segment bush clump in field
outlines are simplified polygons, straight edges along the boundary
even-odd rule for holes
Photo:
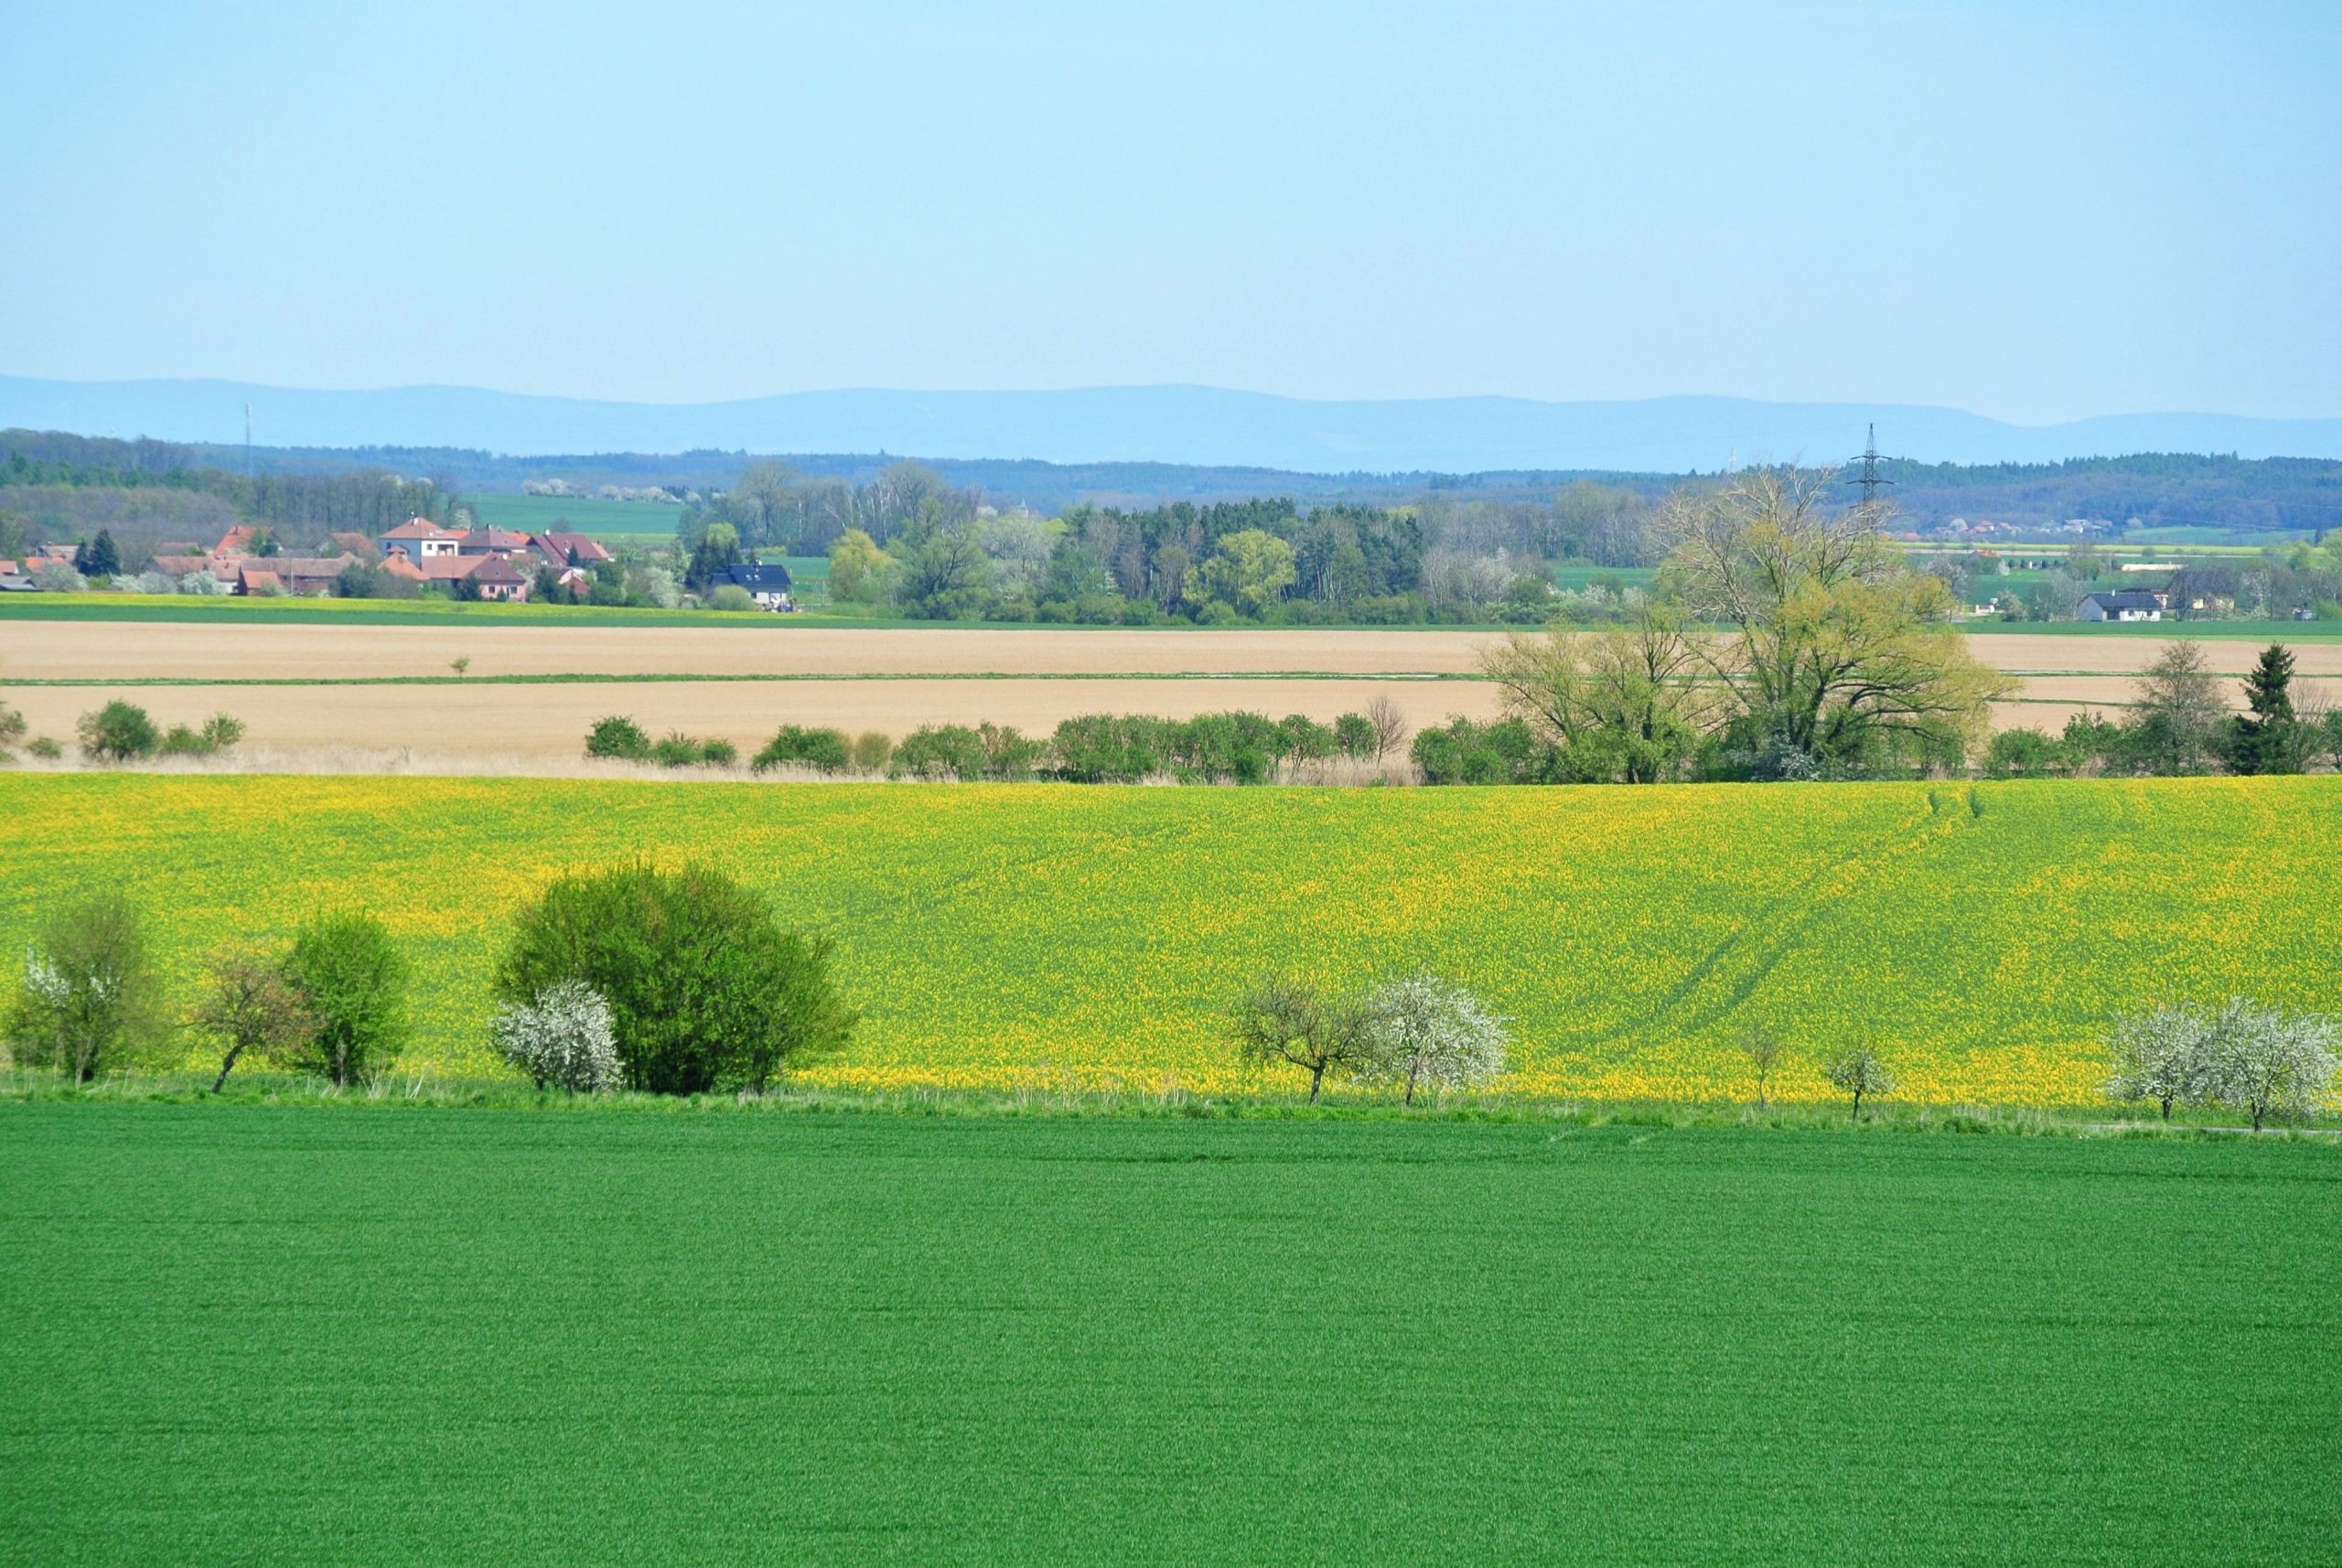
[[[1016,727],[987,724],[975,727],[955,725],[929,725],[917,729],[895,748],[888,768],[893,776],[929,781],[1025,780],[1034,778],[1046,746],[1024,736]]]
[[[851,762],[855,769],[866,773],[878,774],[887,771],[895,748],[895,744],[890,736],[882,732],[867,731],[856,736],[850,748]]]
[[[544,988],[531,1000],[501,1008],[493,1027],[498,1047],[506,1061],[531,1078],[540,1090],[553,1085],[574,1093],[600,1094],[622,1086],[623,1073],[616,1045],[611,1010],[607,1001],[589,986],[575,981],[560,981]]]
[[[755,598],[745,588],[727,583],[715,587],[709,596],[708,605],[711,609],[721,612],[755,611],[757,607]]]
[[[596,759],[640,761],[650,759],[653,745],[646,732],[629,717],[611,714],[596,721],[590,728],[586,746],[586,757]]]
[[[850,746],[843,732],[834,729],[783,725],[751,761],[752,770],[760,773],[780,767],[801,767],[829,775],[845,772],[851,762]]]
[[[183,725],[175,725],[164,735],[157,747],[158,754],[166,757],[210,757],[232,749],[242,739],[246,730],[242,722],[225,713],[212,714],[199,729]]]
[[[145,708],[118,699],[81,717],[77,724],[77,736],[83,757],[101,762],[123,762],[145,759],[155,754],[163,738]]]
[[[295,937],[285,970],[317,1024],[308,1043],[313,1064],[338,1086],[353,1085],[385,1065],[405,1040],[408,1024],[405,999],[410,964],[385,926],[371,915],[349,913],[319,915],[304,925]]]
[[[21,713],[4,703],[0,703],[0,762],[13,761],[15,749],[24,743],[28,725]]]
[[[1415,736],[1411,757],[1428,784],[1496,785],[1553,782],[1561,778],[1559,751],[1539,739],[1524,721],[1510,718],[1483,725],[1459,715],[1445,725],[1425,729]]]
[[[23,1058],[35,1065],[53,1067],[77,1082],[90,1080],[102,1069],[159,1039],[164,1028],[163,989],[140,911],[118,892],[104,892],[65,905],[38,929],[26,951],[23,985],[9,1019],[9,1035]]]
[[[306,993],[289,972],[286,955],[230,948],[214,954],[206,963],[207,987],[188,1020],[200,1032],[215,1038],[222,1047],[221,1064],[211,1088],[214,1094],[220,1093],[234,1067],[247,1056],[256,1059],[297,1058],[314,1040],[319,1023]]]
[[[587,985],[607,1002],[618,1057],[629,1087],[652,1092],[689,1094],[727,1087],[759,1092],[789,1066],[843,1046],[856,1021],[832,978],[830,940],[783,929],[761,897],[720,873],[700,866],[671,873],[641,867],[563,877],[519,914],[512,940],[498,969],[497,994],[510,1005],[526,1004],[564,981]]]
[[[647,759],[664,767],[676,768],[697,766],[727,767],[736,766],[738,752],[733,743],[720,738],[703,740],[674,730],[649,747]]]

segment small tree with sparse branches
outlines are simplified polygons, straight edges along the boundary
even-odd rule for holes
[[[1377,986],[1363,1004],[1360,1069],[1365,1077],[1404,1084],[1403,1102],[1411,1106],[1418,1086],[1430,1085],[1443,1090],[1484,1087],[1503,1071],[1507,1034],[1503,1020],[1487,1010],[1468,990],[1427,973],[1415,973]]]
[[[1230,1033],[1245,1060],[1263,1065],[1290,1064],[1310,1072],[1309,1103],[1316,1103],[1327,1073],[1358,1065],[1364,1056],[1364,1018],[1359,1007],[1329,999],[1310,983],[1284,975],[1271,975],[1255,985],[1236,1004],[1230,1022]]]
[[[2188,1103],[2200,1097],[2206,1086],[2214,1033],[2214,1019],[2204,1009],[2185,1003],[2160,1006],[2118,1019],[2109,1034],[2110,1075],[2103,1092],[2116,1101],[2152,1101],[2159,1104],[2164,1121],[2169,1121],[2175,1103]]]
[[[212,956],[206,964],[209,985],[190,1016],[197,1028],[217,1038],[223,1047],[221,1063],[210,1090],[217,1095],[239,1060],[248,1055],[263,1058],[306,1048],[319,1026],[304,992],[289,978],[283,958],[248,950],[227,950]]]
[[[1399,705],[1387,694],[1379,693],[1369,704],[1363,715],[1370,728],[1374,760],[1380,762],[1402,746],[1411,728]]]
[[[1896,1083],[1889,1070],[1871,1048],[1866,1046],[1853,1048],[1829,1060],[1824,1067],[1824,1076],[1836,1089],[1852,1096],[1852,1116],[1860,1121],[1862,1101],[1865,1096],[1882,1096],[1892,1092]]]
[[[1768,1079],[1785,1052],[1785,1043],[1778,1032],[1767,1026],[1759,1026],[1745,1031],[1738,1041],[1738,1048],[1755,1072],[1758,1110],[1768,1110]]]

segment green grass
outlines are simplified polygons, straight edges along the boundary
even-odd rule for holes
[[[0,1558],[27,1563],[2329,1563],[2342,1514],[2334,1483],[2342,1391],[2342,1151],[2304,1144],[1401,1122],[1285,1123],[0,1103]]]
[[[501,494],[466,495],[464,500],[482,526],[530,532],[554,531],[575,532],[606,542],[632,540],[671,542],[682,506],[590,498],[568,498]]]

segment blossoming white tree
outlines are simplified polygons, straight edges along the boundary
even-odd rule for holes
[[[2326,1103],[2337,1070],[2337,1034],[2333,1021],[2315,1015],[2292,1015],[2238,997],[2230,999],[2214,1017],[2204,1079],[2205,1098],[2247,1112],[2256,1132],[2271,1117],[2313,1115]]]
[[[2108,1037],[2111,1072],[2104,1091],[2110,1099],[2121,1101],[2153,1101],[2160,1104],[2163,1119],[2168,1122],[2175,1103],[2191,1103],[2204,1094],[2216,1024],[2212,1015],[2201,1007],[2183,1003],[2160,1006],[2119,1019]]]
[[[600,1093],[618,1088],[624,1078],[615,1042],[610,1007],[602,996],[582,982],[563,981],[543,988],[531,1002],[501,1009],[494,1026],[499,1049],[510,1063],[530,1076],[539,1089],[553,1084],[574,1092]]]
[[[1370,993],[1364,1005],[1364,1077],[1404,1084],[1404,1102],[1411,1105],[1418,1087],[1430,1086],[1443,1090],[1483,1087],[1501,1073],[1506,1059],[1505,1021],[1486,1009],[1467,989],[1433,975],[1418,972],[1384,983]]]

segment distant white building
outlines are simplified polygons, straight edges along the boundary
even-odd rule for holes
[[[2168,596],[2161,592],[2125,590],[2111,592],[2097,592],[2083,596],[2076,606],[2076,619],[2092,622],[2161,621]]]

